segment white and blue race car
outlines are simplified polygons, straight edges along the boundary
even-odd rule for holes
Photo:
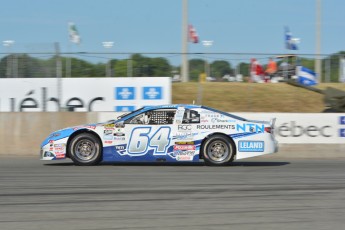
[[[198,162],[202,160],[211,165],[224,165],[236,159],[242,159],[277,152],[278,144],[273,134],[275,119],[268,121],[260,121],[250,120],[204,106],[182,105],[169,105],[145,107],[121,116],[116,119],[103,123],[91,124],[68,128],[54,132],[47,137],[41,145],[41,160],[54,160],[71,158],[76,165],[93,165],[103,162]]]

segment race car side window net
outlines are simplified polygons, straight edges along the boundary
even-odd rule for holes
[[[156,124],[160,125],[169,124],[173,124],[174,117],[176,112],[176,110],[154,110],[149,112],[148,111],[149,123],[150,124]]]

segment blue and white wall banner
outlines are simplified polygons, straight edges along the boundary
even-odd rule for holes
[[[72,110],[77,112],[100,111],[108,112],[113,111],[132,111],[141,107],[149,105],[171,104],[171,79],[168,77],[136,77],[128,78],[61,78],[61,91],[58,95],[58,80],[55,78],[10,78],[0,79],[0,112],[50,112],[59,111],[59,106],[65,110]]]
[[[114,109],[114,111],[123,112],[128,112],[133,111],[135,110],[135,106],[115,106]]]
[[[151,86],[153,87],[143,87],[143,99],[146,100],[158,100],[162,99],[162,95],[163,89],[162,87],[155,87]]]
[[[115,99],[118,100],[134,100],[135,98],[135,87],[115,87]]]

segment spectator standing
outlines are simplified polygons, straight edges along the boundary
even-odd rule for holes
[[[251,81],[253,82],[262,83],[262,77],[264,73],[263,69],[259,62],[254,58],[252,58],[251,61],[251,65],[250,69],[251,75]]]
[[[267,66],[265,73],[269,76],[269,79],[272,79],[273,75],[277,72],[277,63],[271,58],[270,58],[268,63]]]

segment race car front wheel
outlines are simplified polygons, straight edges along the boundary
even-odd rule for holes
[[[101,159],[101,145],[99,140],[95,136],[95,135],[88,133],[81,133],[74,137],[71,141],[69,145],[69,153],[70,157],[76,165],[86,166],[87,165],[95,165],[99,163]]]
[[[233,143],[230,138],[227,137],[222,135],[214,135],[207,139],[203,145],[202,149],[205,163],[209,165],[225,165],[232,161],[233,161],[235,154],[235,148]]]

